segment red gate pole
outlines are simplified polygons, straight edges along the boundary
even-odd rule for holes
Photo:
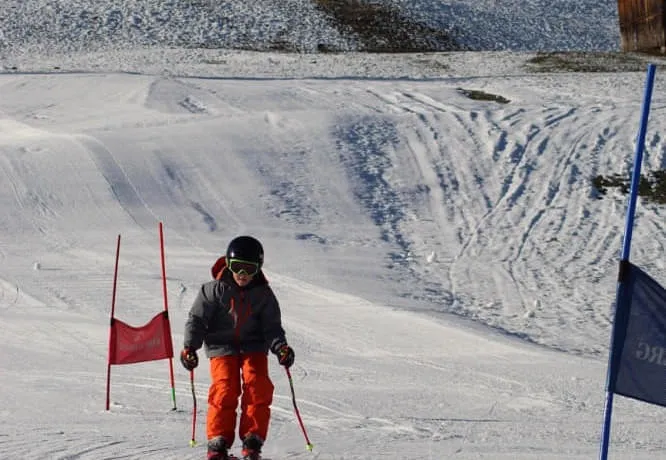
[[[167,315],[167,320],[168,336],[171,341],[171,332],[170,323],[168,315],[168,309],[167,290],[166,277],[165,256],[164,243],[163,226],[162,222],[159,222],[160,249],[161,259],[162,277],[164,309]],[[175,382],[173,364],[173,356],[169,358],[169,364],[171,388],[171,392],[173,404],[172,410],[176,411]]]
[[[119,234],[117,238],[117,243],[115,259],[115,263],[113,283],[112,297],[110,318],[109,341],[109,346],[107,362],[106,400],[106,410],[108,411],[110,407],[110,383],[111,361],[112,345],[113,329],[113,325],[115,310],[116,297],[117,281],[121,235]]]

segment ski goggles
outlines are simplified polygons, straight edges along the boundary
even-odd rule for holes
[[[249,276],[253,276],[257,274],[260,268],[258,263],[239,259],[230,259],[228,262],[228,267],[231,272],[237,274],[244,274]]]

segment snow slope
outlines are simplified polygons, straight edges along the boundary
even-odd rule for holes
[[[139,47],[234,48],[250,50],[296,50],[311,53],[323,48],[340,51],[355,51],[363,48],[363,39],[352,28],[338,26],[333,16],[315,5],[332,2],[303,0],[255,0],[250,2],[239,0],[221,2],[210,0],[125,0],[112,2],[88,0],[4,0],[0,12],[0,56],[30,55],[43,57],[56,53],[97,50],[107,51]],[[448,32],[461,49],[473,50],[550,51],[556,50],[595,51],[617,51],[620,43],[616,0],[561,0],[557,2],[542,0],[519,1],[515,0],[374,0],[347,2],[353,4],[380,5],[388,11],[395,11],[405,21]]]
[[[596,200],[589,178],[595,174],[627,171],[631,161],[644,74],[624,73],[445,78],[433,80],[187,78],[122,74],[13,74],[0,77],[0,164],[3,208],[0,246],[1,384],[7,390],[0,418],[0,448],[6,458],[202,458],[202,448],[188,448],[192,402],[187,373],[176,363],[177,411],[171,413],[167,362],[112,367],[112,411],[103,411],[108,319],[116,235],[122,234],[117,315],[132,324],[143,324],[162,308],[157,222],[165,222],[168,296],[176,347],[181,343],[183,321],[198,285],[208,277],[209,266],[233,235],[249,232],[261,238],[267,248],[267,272],[283,305],[286,330],[298,356],[293,373],[301,411],[315,450],[308,453],[293,413],[287,379],[275,365],[276,400],[267,456],[278,458],[525,458],[540,459],[589,458],[596,453],[600,430],[610,313],[625,207],[622,195]],[[658,458],[665,454],[661,433],[664,411],[623,399],[617,402],[612,458]],[[661,208],[641,206],[635,233],[633,260],[663,279]],[[659,130],[664,105],[656,89],[645,168],[662,167],[663,145]],[[508,104],[470,100],[458,88],[481,90],[510,99]],[[204,366],[196,375],[201,440],[207,377]],[[248,63],[257,55],[242,54]]]
[[[164,307],[159,256],[158,222],[165,227],[167,294],[175,348],[180,348],[186,314],[212,263],[233,236],[250,232],[261,239],[267,251],[266,272],[281,302],[285,327],[297,359],[292,371],[298,405],[315,450],[308,452],[293,410],[288,380],[272,358],[271,369],[276,391],[266,456],[273,459],[432,459],[556,460],[596,458],[601,431],[607,350],[627,197],[612,193],[601,200],[590,182],[593,175],[630,174],[647,62],[647,57],[585,54],[575,57],[598,72],[568,72],[538,63],[546,49],[614,50],[614,10],[589,1],[548,7],[533,0],[517,10],[512,2],[402,2],[400,6],[434,20],[460,17],[459,30],[489,31],[475,36],[481,47],[508,51],[401,55],[269,53],[170,47],[177,34],[198,36],[206,27],[167,8],[181,3],[144,3],[28,2],[3,2],[0,97],[0,459],[204,459],[205,407],[208,378],[204,359],[195,376],[197,447],[190,447],[193,402],[188,373],[175,361],[176,410],[172,410],[167,361],[112,367],[111,411],[104,411],[108,336],[116,237],[122,234],[116,312],[127,323],[141,326]],[[666,459],[663,409],[617,397],[610,452],[614,460]],[[639,201],[631,258],[658,280],[665,280],[663,208]],[[663,61],[659,65],[646,146],[644,171],[665,167]],[[70,15],[54,26],[55,9],[120,18],[116,32],[102,26],[95,38]],[[158,43],[126,22],[131,17],[144,24],[167,17]],[[235,8],[241,18],[244,3],[191,4],[180,12],[204,8]],[[291,14],[291,20],[320,25],[316,16]],[[482,92],[508,103],[471,99],[470,92]],[[600,19],[588,29],[575,21],[588,14]],[[317,27],[307,33],[335,39],[335,34]],[[499,20],[473,26],[482,13]],[[517,11],[528,13],[514,22],[503,20]],[[578,28],[558,28],[564,19]]]

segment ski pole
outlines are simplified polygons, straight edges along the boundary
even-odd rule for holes
[[[190,378],[191,388],[193,400],[192,426],[192,434],[190,442],[190,447],[196,446],[195,430],[196,428],[196,421],[197,403],[194,382],[194,370],[190,370]]]
[[[297,406],[294,388],[293,384],[293,380],[289,369],[285,367],[285,370],[289,381],[292,398],[293,407],[303,434],[306,441],[306,449],[312,452],[313,446],[309,439],[301,417],[299,410]]]

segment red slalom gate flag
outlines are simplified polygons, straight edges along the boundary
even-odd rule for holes
[[[138,327],[133,327],[115,318],[111,319],[111,326],[109,350],[109,364],[117,365],[173,358],[173,347],[170,332],[168,313],[164,311],[158,314],[144,326]]]

